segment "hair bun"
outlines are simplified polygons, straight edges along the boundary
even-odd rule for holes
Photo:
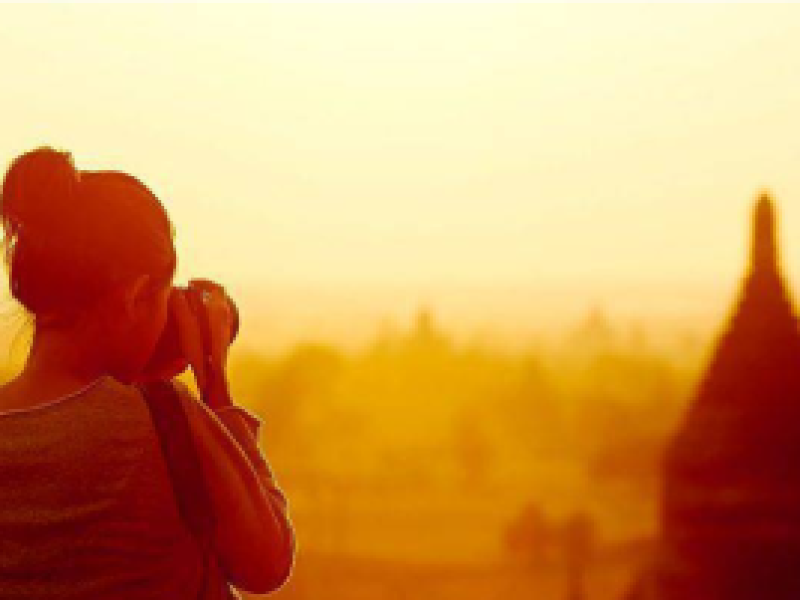
[[[13,161],[3,181],[0,199],[0,215],[4,232],[2,247],[13,297],[34,316],[70,319],[86,310],[102,295],[145,274],[160,286],[169,284],[174,274],[177,259],[172,237],[172,227],[164,207],[146,186],[133,177],[113,171],[76,171],[69,153],[43,147],[26,153]]]
[[[35,227],[41,223],[54,221],[58,214],[71,210],[80,174],[75,168],[70,153],[44,147],[27,152],[14,160],[3,181],[0,211],[8,233],[18,233],[19,228]]]

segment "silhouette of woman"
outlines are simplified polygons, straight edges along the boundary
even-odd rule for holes
[[[206,305],[212,340],[210,363],[191,365],[207,391],[201,402],[187,386],[176,384],[177,395],[186,414],[216,522],[210,557],[181,518],[167,465],[138,382],[172,310],[187,357],[197,356],[198,323],[182,295],[171,287],[177,261],[171,224],[163,206],[150,190],[135,177],[112,171],[76,171],[68,154],[43,147],[18,157],[3,180],[1,208],[5,255],[12,295],[32,317],[35,332],[26,364],[20,374],[0,389],[0,599],[94,598],[203,599],[233,597],[227,582],[246,591],[263,594],[284,584],[294,562],[295,540],[287,502],[256,442],[260,419],[231,401],[225,373],[225,358],[231,335],[231,315],[222,290],[211,290]]]

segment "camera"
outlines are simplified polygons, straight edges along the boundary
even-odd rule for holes
[[[182,372],[189,366],[189,362],[183,351],[181,346],[179,326],[173,311],[169,309],[166,324],[144,371],[149,376],[164,374],[169,377],[176,375]],[[191,311],[197,320],[202,337],[204,350],[210,348],[211,338],[211,330],[207,312],[205,306],[205,297],[210,294],[210,289],[222,289],[219,285],[209,280],[195,279],[186,287],[173,287],[171,294],[183,294]],[[239,314],[236,305],[230,297],[225,294],[232,317],[231,342],[237,337],[239,329]]]

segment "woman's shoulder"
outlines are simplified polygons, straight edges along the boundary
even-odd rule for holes
[[[135,385],[123,383],[111,376],[105,375],[100,378],[97,383],[84,392],[82,400],[74,403],[96,414],[101,414],[115,420],[124,420],[129,421],[138,415],[143,418],[139,420],[146,420],[146,409],[141,392]]]
[[[155,460],[157,445],[150,415],[143,399],[135,387],[122,383],[111,377],[104,376],[85,388],[42,404],[14,410],[0,411],[0,456],[12,462],[32,460],[55,464],[82,464],[82,472],[111,468],[104,464],[110,461],[118,465],[121,456],[125,455],[123,462],[133,464],[140,462],[146,453],[150,456],[149,461]]]
[[[59,412],[70,409],[80,409],[92,403],[89,399],[106,398],[110,396],[135,398],[135,391],[110,376],[103,375],[80,387],[63,393],[57,393],[29,383],[22,378],[18,378],[7,382],[0,387],[0,419],[6,417],[37,417]]]
[[[170,491],[168,478],[160,457],[160,451],[147,409],[136,389],[109,377],[102,377],[91,386],[69,397],[60,398],[45,406],[0,415],[0,479],[17,476],[19,487],[24,488],[31,498],[50,498],[44,489],[58,481],[59,489],[68,490],[59,496],[74,498],[76,502],[92,502],[91,498],[127,498],[132,488],[146,488],[148,497],[168,498]],[[36,466],[36,477],[22,474],[31,464]],[[136,502],[145,502],[140,497]]]

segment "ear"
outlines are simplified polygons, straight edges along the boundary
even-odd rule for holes
[[[132,282],[125,286],[121,298],[124,311],[127,316],[133,316],[136,310],[138,302],[151,278],[148,274],[143,274],[136,277]]]

